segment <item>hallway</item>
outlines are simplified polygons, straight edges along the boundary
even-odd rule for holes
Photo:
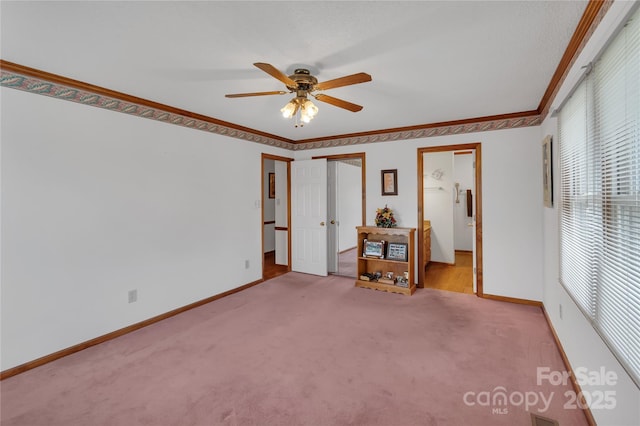
[[[290,270],[287,265],[279,265],[275,263],[275,251],[272,251],[264,253],[263,266],[263,279],[266,280],[277,277],[278,276],[286,273]]]
[[[424,287],[450,291],[462,293],[473,294],[473,256],[471,252],[456,251],[455,256],[455,265],[451,265],[442,263],[436,263],[432,262],[427,265],[425,271],[425,280]]]

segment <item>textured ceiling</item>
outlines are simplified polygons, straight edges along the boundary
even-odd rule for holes
[[[1,52],[2,59],[290,139],[299,140],[533,110],[537,108],[588,2],[584,1],[435,1],[385,2],[320,1],[198,2],[5,2],[0,3],[2,31]],[[251,65],[255,62],[268,62],[289,75],[298,67],[308,68],[322,81],[360,72],[370,73],[372,82],[325,91],[329,95],[365,106],[356,114],[317,101],[320,111],[315,120],[303,128],[294,128],[293,121],[282,118],[279,111],[292,95],[230,99],[223,97],[227,93],[284,90],[283,84]]]

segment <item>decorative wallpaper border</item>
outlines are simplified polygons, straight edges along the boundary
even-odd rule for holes
[[[75,88],[66,86],[36,78],[11,72],[3,69],[0,73],[0,86],[24,91],[35,94],[42,95],[127,114],[199,130],[286,149],[293,150],[293,144],[264,136],[212,123],[202,120],[137,104]]]
[[[490,121],[435,127],[413,130],[399,130],[366,135],[328,139],[319,141],[295,143],[286,142],[247,131],[243,131],[229,127],[158,109],[83,90],[12,72],[3,69],[0,73],[0,86],[24,91],[35,94],[42,95],[154,120],[262,144],[292,150],[300,150],[394,141],[478,132],[540,125],[542,118],[537,114],[526,117],[497,119]]]
[[[505,118],[487,121],[480,121],[472,123],[447,125],[442,126],[411,130],[402,130],[390,132],[339,138],[308,142],[299,143],[294,145],[293,150],[299,150],[323,148],[352,145],[395,141],[462,134],[534,126],[540,125],[542,121],[542,117],[537,113],[529,116],[514,118]]]

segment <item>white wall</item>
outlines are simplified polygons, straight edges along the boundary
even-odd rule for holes
[[[542,301],[542,212],[540,208],[540,200],[542,196],[541,182],[540,131],[539,127],[524,128],[400,141],[387,142],[321,149],[296,151],[295,159],[308,159],[315,155],[325,155],[358,152],[366,152],[367,195],[366,221],[367,225],[374,225],[375,210],[386,204],[393,209],[400,226],[417,228],[417,180],[417,148],[482,142],[482,172],[484,264],[484,292],[488,294]],[[398,197],[381,196],[380,173],[384,169],[398,169]]]
[[[542,124],[539,144],[545,135],[553,135],[554,208],[543,208],[544,257],[543,272],[544,305],[566,353],[573,369],[584,368],[591,372],[597,372],[602,368],[616,373],[618,380],[616,386],[596,386],[583,383],[581,388],[592,396],[604,392],[615,392],[616,407],[612,409],[592,409],[592,414],[599,425],[635,426],[640,424],[640,391],[569,296],[559,282],[559,214],[557,204],[559,189],[559,167],[557,119],[548,117]],[[630,2],[617,2],[611,8],[574,65],[553,104],[555,109],[562,103],[582,72],[580,68],[592,60],[621,22],[632,6]],[[560,306],[562,306],[562,318],[560,314]],[[542,206],[541,196],[538,203]]]
[[[423,180],[424,194],[424,219],[430,221],[431,227],[431,261],[451,264],[455,264],[454,237],[454,211],[453,207],[454,193],[454,156],[452,151],[423,153],[423,162],[424,176]]]
[[[288,181],[287,162],[281,161],[274,161],[276,185],[275,212],[275,227],[288,228],[288,186],[287,188]],[[288,265],[288,230],[275,230],[275,263],[281,265]]]
[[[305,159],[312,156],[366,151],[367,191],[366,223],[372,226],[376,208],[389,204],[401,226],[417,227],[417,148],[481,141],[483,158],[484,293],[541,301],[541,237],[539,127],[293,152],[13,90],[2,88],[2,140],[3,216],[2,285],[2,370],[261,278],[261,246],[260,179],[260,152]],[[381,169],[398,169],[398,196],[381,196],[380,173]],[[127,292],[135,287],[139,293],[139,302],[127,304]],[[244,269],[245,260],[250,260],[250,269]]]
[[[337,161],[338,218],[339,222],[338,235],[338,251],[343,251],[357,246],[357,239],[355,227],[361,225],[362,207],[361,168],[351,164]]]
[[[2,371],[15,366],[261,278],[261,151],[277,155],[291,155],[288,151],[2,87],[1,139],[2,143],[2,272],[1,295]],[[138,302],[128,304],[128,290],[138,289]]]
[[[288,202],[288,196],[287,185],[288,181],[287,162],[281,161],[274,161],[275,179],[276,180],[275,185],[276,186],[274,215],[277,227],[288,227],[288,212],[287,208]]]
[[[263,206],[264,212],[263,214],[264,222],[271,222],[276,220],[276,198],[269,198],[269,173],[275,173],[275,162],[271,159],[265,159],[264,161],[263,174],[264,172],[263,180],[264,184],[263,191]],[[270,252],[275,250],[275,223],[271,223],[267,224],[264,224],[264,234],[263,249],[264,253]]]
[[[475,198],[473,159],[473,154],[460,154],[454,156],[454,183],[459,183],[459,203],[455,203],[455,191],[454,194],[454,241],[455,250],[472,251],[474,234],[473,227],[467,226],[472,222],[473,218],[467,216],[467,203],[466,190],[472,190],[472,203]]]

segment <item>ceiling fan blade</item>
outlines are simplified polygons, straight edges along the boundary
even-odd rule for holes
[[[323,82],[316,84],[314,88],[316,90],[325,90],[344,86],[362,83],[367,82],[372,80],[372,77],[368,74],[362,73],[355,74],[339,78]]]
[[[353,112],[357,112],[363,109],[363,107],[359,105],[348,102],[337,98],[322,94],[319,94],[314,96],[318,101],[324,102]]]
[[[281,95],[289,93],[290,92],[282,91],[271,91],[267,92],[257,92],[249,93],[229,94],[225,95],[225,97],[230,98],[249,97],[254,96],[277,95]]]
[[[267,63],[254,63],[253,65],[277,79],[284,83],[285,85],[290,86],[297,87],[297,83],[273,66]]]

